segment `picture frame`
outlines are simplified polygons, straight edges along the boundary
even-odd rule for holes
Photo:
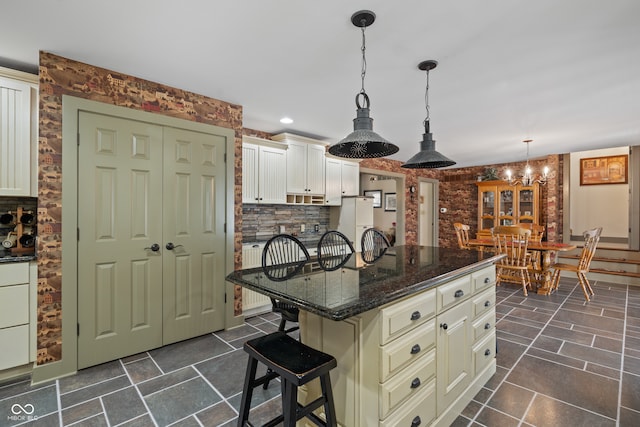
[[[363,195],[369,197],[373,197],[373,207],[376,208],[381,208],[382,191],[380,190],[365,190],[364,192],[363,190]]]
[[[620,155],[586,158],[580,159],[580,185],[597,185],[624,184],[628,184],[628,154]]]
[[[384,197],[385,201],[385,211],[396,211],[397,207],[397,202],[396,193],[385,193]]]

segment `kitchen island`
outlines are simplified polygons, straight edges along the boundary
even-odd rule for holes
[[[337,357],[338,366],[331,374],[338,421],[344,427],[404,425],[408,426],[449,425],[495,372],[495,263],[500,257],[476,251],[407,245],[390,248],[374,262],[366,263],[360,253],[353,254],[341,268],[329,272],[316,261],[303,263],[292,276],[285,279],[273,279],[268,269],[257,268],[235,271],[227,277],[229,281],[269,296],[289,301],[301,307],[300,321],[302,342]],[[312,385],[300,399],[305,401],[314,397],[317,392]]]

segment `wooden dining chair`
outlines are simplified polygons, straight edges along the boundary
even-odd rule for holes
[[[457,222],[453,224],[457,239],[458,245],[460,249],[472,249],[469,245],[469,234],[470,226],[462,223]]]
[[[530,242],[541,242],[544,235],[545,228],[544,225],[529,223],[518,223],[514,226],[531,230],[531,235]],[[539,251],[535,251],[529,250],[528,256],[531,258],[532,270],[533,274],[540,274],[541,268],[541,254]]]
[[[532,230],[514,226],[500,226],[492,229],[492,237],[494,244],[494,249],[496,254],[502,254],[506,255],[496,263],[496,286],[498,286],[503,282],[510,282],[522,285],[524,295],[528,296],[528,291],[531,287],[529,272],[531,268],[531,260],[527,253],[527,249]]]
[[[557,290],[559,283],[561,271],[568,271],[576,273],[584,295],[586,300],[590,302],[590,296],[595,295],[591,287],[586,275],[589,271],[591,262],[595,254],[596,248],[602,232],[602,227],[592,229],[588,230],[583,233],[584,241],[584,245],[577,265],[562,263],[557,263],[553,265],[554,271],[552,278],[551,290]]]
[[[333,271],[338,269],[345,265],[355,251],[352,242],[342,233],[335,230],[331,230],[324,233],[319,240],[317,248],[317,256],[319,265],[326,271]]]

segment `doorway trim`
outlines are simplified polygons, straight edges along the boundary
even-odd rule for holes
[[[396,228],[396,245],[404,245],[406,241],[405,229],[406,225],[405,217],[406,215],[405,205],[406,201],[405,183],[406,175],[401,173],[387,171],[375,169],[365,168],[361,167],[359,171],[362,174],[368,174],[391,177],[395,180],[396,186],[397,204],[396,219],[397,223]]]
[[[418,187],[420,190],[420,183],[427,183],[432,185],[432,198],[429,202],[431,205],[433,222],[431,226],[432,228],[432,242],[433,246],[439,246],[439,182],[437,179],[418,177]],[[418,223],[418,245],[420,240],[419,237],[425,226],[422,222],[419,210],[419,200],[417,212],[419,220]],[[419,192],[418,197],[423,196]]]
[[[235,178],[235,131],[231,129],[161,115],[114,105],[63,95],[62,100],[63,119],[62,124],[62,240],[62,306],[63,310],[62,323],[62,356],[61,360],[34,367],[32,374],[32,385],[73,374],[77,371],[77,351],[78,347],[77,330],[78,317],[77,306],[78,283],[77,278],[77,258],[78,254],[77,239],[78,220],[77,215],[78,202],[77,198],[78,188],[78,151],[77,151],[79,111],[85,111],[125,118],[189,130],[220,135],[226,137],[226,163],[225,167],[227,184],[225,194],[226,235],[225,240],[225,272],[234,271],[235,202],[234,198]],[[233,314],[233,304],[234,286],[225,281],[226,302],[225,313],[225,329],[236,324]]]

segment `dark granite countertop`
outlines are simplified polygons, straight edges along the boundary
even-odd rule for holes
[[[317,261],[306,262],[295,276],[284,280],[270,280],[261,267],[235,271],[226,277],[231,282],[263,294],[291,302],[303,309],[333,320],[342,320],[413,294],[439,285],[493,264],[501,257],[484,252],[462,250],[455,248],[444,248],[406,245],[389,248],[385,254],[373,264],[366,264],[359,253],[353,254],[343,267],[333,271],[322,270]]]
[[[8,250],[0,250],[0,263],[24,262],[28,262],[37,259],[36,255],[34,253],[28,254],[13,254]]]

